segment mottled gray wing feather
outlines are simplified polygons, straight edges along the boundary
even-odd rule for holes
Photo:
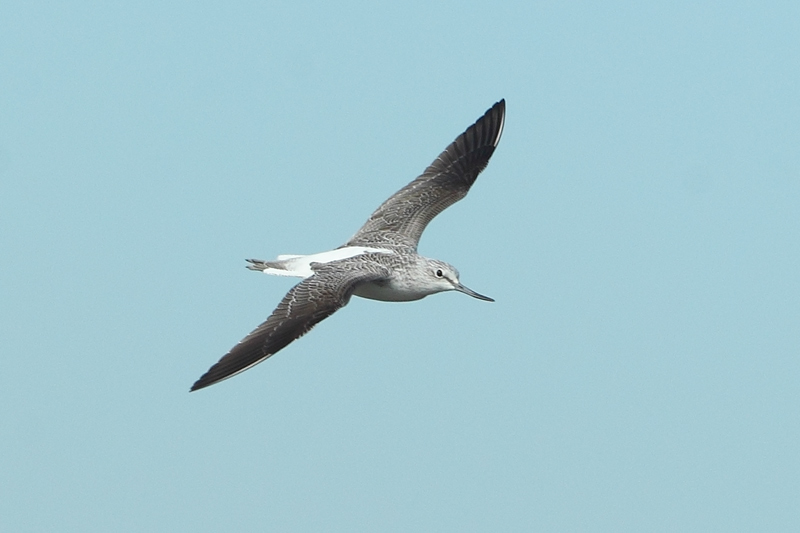
[[[465,196],[481,171],[485,168],[499,141],[503,128],[505,112],[505,101],[501,100],[493,106],[467,130],[455,139],[420,176],[389,198],[374,212],[366,223],[350,240],[346,245],[401,244],[415,248],[427,224],[439,213]]]
[[[341,265],[337,268],[325,268],[329,265],[320,265],[313,276],[301,282],[289,291],[268,319],[243,339],[192,385],[191,392],[211,385],[240,373],[263,361],[309,331],[317,324],[348,303],[353,292],[359,284],[387,277],[387,272],[374,267],[369,270],[363,270],[352,264]]]

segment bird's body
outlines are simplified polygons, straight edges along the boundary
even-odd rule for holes
[[[420,256],[416,251],[419,238],[430,220],[447,207],[464,197],[489,160],[501,136],[505,113],[505,103],[502,99],[461,135],[417,178],[384,202],[371,216],[365,225],[343,246],[326,252],[308,255],[283,255],[272,261],[249,259],[248,268],[269,274],[304,278],[290,290],[269,318],[240,342],[193,385],[192,391],[203,388],[239,373],[264,360],[307,332],[315,325],[349,302],[352,295],[370,299],[394,302],[417,300],[438,292],[456,290],[483,300],[494,301],[461,285],[458,270],[445,262]]]
[[[273,275],[309,278],[318,270],[328,265],[341,271],[363,271],[381,274],[382,278],[356,285],[353,295],[369,299],[394,302],[414,301],[443,290],[451,290],[452,286],[448,280],[440,281],[448,274],[447,278],[457,281],[458,274],[452,266],[440,261],[424,257],[411,250],[394,250],[390,248],[379,248],[347,246],[330,251],[308,255],[288,255],[280,256],[274,261],[249,260],[248,268]],[[437,278],[436,271],[441,271],[442,275]]]

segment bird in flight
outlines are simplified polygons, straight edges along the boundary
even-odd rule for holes
[[[423,173],[384,202],[348,242],[334,250],[308,255],[282,255],[271,261],[249,259],[249,269],[274,275],[304,278],[289,291],[267,320],[245,337],[193,384],[191,391],[202,389],[246,370],[263,361],[306,333],[318,323],[346,305],[353,295],[383,301],[414,301],[439,292],[455,290],[485,301],[495,301],[464,286],[460,281],[457,269],[445,262],[424,257],[417,253],[417,245],[426,226],[436,215],[465,196],[481,171],[486,167],[501,137],[505,115],[505,100],[500,100],[447,147]]]

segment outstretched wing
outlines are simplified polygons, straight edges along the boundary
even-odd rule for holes
[[[436,215],[465,196],[481,171],[485,168],[501,137],[505,114],[505,100],[500,100],[441,153],[437,158],[420,176],[389,198],[372,214],[367,222],[351,239],[345,246],[386,243],[405,244],[415,248],[426,226]]]
[[[250,368],[263,361],[309,331],[317,324],[348,303],[353,292],[359,284],[383,278],[387,274],[377,269],[369,271],[352,268],[327,269],[322,264],[320,270],[291,289],[273,312],[270,317],[242,340],[195,382],[191,389],[193,391],[206,387],[233,376]]]

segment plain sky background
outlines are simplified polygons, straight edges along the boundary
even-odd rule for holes
[[[0,9],[0,531],[188,531],[798,531],[800,518],[800,3],[787,2],[310,2],[10,2]],[[189,386],[270,312],[294,281],[246,271],[244,259],[328,250],[345,242],[384,199],[418,175],[444,147],[501,97],[507,100],[506,130],[490,164],[466,198],[435,219],[423,237],[419,252],[456,264],[465,284],[498,300],[493,305],[450,292],[413,303],[391,304],[358,299],[270,360],[226,382],[190,395]]]

